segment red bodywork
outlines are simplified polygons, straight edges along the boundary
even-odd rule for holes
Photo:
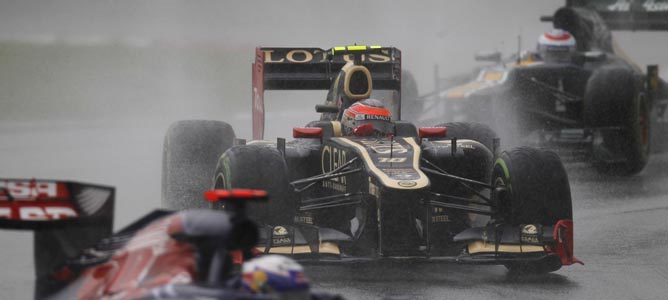
[[[293,138],[322,138],[323,134],[323,132],[322,128],[314,127],[297,127],[293,128]]]
[[[83,282],[77,296],[78,299],[125,299],[136,298],[146,294],[153,288],[172,283],[191,283],[195,279],[196,269],[195,249],[189,244],[185,242],[180,242],[170,237],[170,230],[182,227],[181,215],[175,214],[156,221],[140,231],[121,249],[115,253],[109,261],[86,270],[81,277]]]
[[[554,249],[554,253],[560,257],[562,265],[571,265],[577,263],[584,265],[584,263],[577,259],[574,255],[574,248],[573,237],[574,229],[572,220],[560,220],[555,224],[553,234],[556,244]]]
[[[447,132],[447,128],[445,127],[420,127],[418,131],[419,138],[441,138],[446,136]]]
[[[253,86],[252,110],[253,140],[260,140],[263,138],[265,121],[264,116],[264,52],[258,47],[255,54],[255,62],[252,66],[252,80]]]

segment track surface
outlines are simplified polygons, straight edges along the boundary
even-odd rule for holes
[[[503,266],[421,265],[396,264],[357,266],[314,266],[307,269],[320,288],[330,291],[337,291],[353,299],[375,299],[385,297],[393,297],[411,299],[665,299],[668,294],[668,190],[668,154],[653,158],[649,166],[641,175],[630,178],[608,177],[600,176],[583,164],[568,164],[574,204],[575,240],[575,255],[586,264],[568,267],[551,274],[535,277],[518,277],[510,275]]]
[[[567,164],[571,182],[574,205],[576,256],[585,262],[585,266],[575,265],[545,276],[535,277],[515,277],[508,275],[504,267],[443,264],[438,265],[397,263],[354,266],[308,266],[307,272],[318,289],[341,293],[351,299],[373,299],[404,296],[408,299],[530,299],[553,299],[557,298],[586,299],[665,299],[668,294],[668,161],[668,154],[655,155],[645,171],[637,176],[629,178],[599,176],[584,163]],[[128,188],[118,190],[118,211],[124,212],[119,221],[123,224],[159,205],[159,199],[155,198],[153,188],[140,188],[159,186],[159,178],[152,173],[159,168],[159,159],[153,158],[161,149],[161,126],[130,130],[137,125],[126,122],[123,126],[106,124],[84,128],[77,124],[19,126],[5,123],[0,131],[0,140],[15,142],[0,146],[0,164],[5,172],[18,176],[53,177],[105,182],[109,184]],[[1,299],[17,299],[30,297],[32,286],[31,236],[27,233],[2,232],[0,254],[4,259],[0,283]],[[110,170],[102,175],[99,169]],[[70,147],[75,142],[79,147]]]
[[[160,157],[164,132],[173,120],[198,118],[230,121],[240,137],[249,137],[250,65],[254,46],[309,46],[326,47],[357,42],[396,46],[403,50],[403,66],[415,74],[421,93],[430,92],[434,64],[439,64],[443,77],[469,71],[473,65],[472,54],[479,50],[499,49],[506,54],[516,51],[516,35],[522,34],[524,49],[533,49],[536,36],[549,26],[538,22],[539,15],[552,13],[564,0],[415,1],[324,1],[316,3],[296,0],[276,1],[195,1],[137,1],[133,2],[68,0],[47,3],[27,0],[0,2],[0,177],[58,178],[97,182],[117,186],[117,229],[160,205]],[[319,289],[340,293],[352,299],[375,299],[394,296],[415,299],[668,299],[668,155],[654,156],[644,173],[630,178],[601,177],[583,164],[567,164],[572,186],[574,205],[576,255],[585,262],[542,277],[509,277],[504,267],[486,266],[389,264],[385,265],[307,267],[308,274]],[[29,299],[32,293],[32,236],[27,232],[0,231],[0,299]],[[291,127],[316,119],[312,106],[325,96],[321,93],[268,95],[267,100],[271,136],[288,134]],[[613,34],[620,44],[641,65],[658,63],[664,71],[668,68],[664,49],[668,49],[667,33],[626,32]]]

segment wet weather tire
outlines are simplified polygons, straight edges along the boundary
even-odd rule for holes
[[[553,225],[560,219],[572,219],[572,203],[569,182],[564,168],[557,154],[551,151],[544,150],[527,147],[519,147],[501,153],[495,162],[492,174],[492,183],[495,187],[504,186],[507,193],[503,199],[495,199],[502,213],[505,222],[515,225],[526,224],[534,224]]]
[[[224,122],[204,120],[184,120],[173,123],[169,128],[164,138],[162,169],[162,204],[164,208],[177,210],[189,208],[207,207],[208,205],[203,199],[203,193],[211,187],[211,179],[214,173],[216,163],[220,155],[232,145],[235,137],[234,131],[230,125]]]
[[[495,163],[492,174],[492,184],[495,188],[500,187],[505,187],[505,192],[502,197],[497,197],[492,199],[498,208],[499,214],[495,219],[501,219],[502,222],[518,226],[524,224],[540,224],[548,226],[552,226],[562,219],[572,220],[572,203],[569,182],[564,168],[557,154],[553,152],[526,147],[521,147],[502,152]],[[511,272],[534,273],[545,273],[558,270],[561,266],[561,261],[553,256],[544,260],[530,263],[511,263],[506,265]]]
[[[606,68],[598,71],[592,75],[588,82],[584,100],[584,113],[585,125],[596,133],[592,147],[593,164],[600,172],[615,175],[632,175],[641,171],[647,163],[650,151],[650,105],[644,94],[639,92],[642,88],[636,81],[632,72],[626,69]],[[596,130],[604,127],[619,128],[619,130]]]
[[[265,203],[253,203],[249,205],[247,210],[250,218],[263,225],[278,225],[291,224],[296,211],[295,201],[290,189],[288,178],[287,166],[282,154],[274,145],[260,144],[233,146],[221,156],[217,165],[214,180],[214,187],[227,189],[234,188],[242,188],[261,189],[267,191],[270,200]]]

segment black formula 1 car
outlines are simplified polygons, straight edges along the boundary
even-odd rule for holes
[[[326,50],[310,48],[257,48],[253,72],[254,141],[237,140],[229,124],[216,121],[181,121],[172,125],[166,134],[163,161],[163,205],[173,209],[200,206],[195,191],[210,188],[255,188],[267,190],[273,201],[249,208],[249,215],[262,225],[260,241],[256,247],[260,252],[291,255],[321,261],[344,261],[402,257],[470,263],[507,265],[510,269],[548,272],[578,262],[573,255],[573,230],[571,197],[568,179],[558,156],[552,152],[523,147],[496,154],[498,140],[490,128],[482,124],[444,123],[434,127],[416,128],[413,124],[396,120],[391,136],[371,136],[361,130],[349,135],[343,135],[340,119],[343,108],[372,95],[372,87],[391,91],[396,116],[400,115],[401,53],[397,48],[350,46]],[[261,140],[264,120],[263,97],[265,89],[329,89],[323,105],[315,105],[321,119],[293,129],[293,140],[278,139],[274,141]],[[227,209],[220,205],[211,205],[215,209]]]
[[[191,210],[178,212],[157,210],[148,214],[116,233],[112,233],[114,198],[115,191],[113,187],[66,181],[23,179],[0,179],[0,228],[34,230],[34,249],[36,281],[34,299],[184,299],[257,300],[280,299],[276,294],[258,293],[244,288],[238,266],[256,254],[252,251],[258,239],[258,227],[244,215],[246,203],[267,200],[267,192],[254,190],[212,190],[205,193],[207,200],[214,202],[223,201],[231,208],[230,213],[208,210]],[[296,277],[305,293],[305,299],[342,299],[338,296],[311,292],[303,287],[304,279]],[[266,275],[263,281],[254,284],[272,284]]]
[[[658,77],[658,66],[648,66],[645,72],[630,60],[613,41],[610,30],[668,30],[668,12],[652,8],[655,1],[622,1],[596,0],[592,1],[568,1],[567,6],[559,9],[553,15],[540,20],[553,22],[554,28],[568,31],[575,37],[578,52],[571,63],[545,63],[532,52],[522,52],[503,60],[498,52],[482,53],[475,56],[478,61],[495,61],[493,65],[482,68],[465,82],[431,93],[423,103],[425,111],[435,111],[457,120],[486,123],[496,128],[508,144],[538,145],[559,150],[562,157],[590,160],[600,172],[628,175],[640,172],[648,161],[651,137],[655,137],[660,145],[668,131],[666,109],[668,102],[668,85]]]

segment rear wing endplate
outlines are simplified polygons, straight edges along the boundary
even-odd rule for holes
[[[0,179],[0,229],[21,229],[34,230],[34,257],[35,273],[37,280],[35,286],[35,299],[42,299],[65,284],[51,277],[52,271],[64,264],[66,260],[79,255],[80,250],[91,246],[100,240],[111,235],[113,228],[113,217],[115,189],[111,187],[68,181],[29,179]]]
[[[606,23],[607,27],[611,30],[668,30],[668,0],[567,0],[567,7],[584,8],[596,11]]]
[[[257,47],[255,53],[255,60],[252,66],[252,95],[253,139],[262,139],[264,132],[264,90],[328,90],[338,73],[345,64],[353,61],[353,53],[346,51],[335,51],[316,48],[273,48]],[[392,47],[380,47],[361,55],[361,64],[369,69],[372,76],[374,89],[400,91],[401,81],[401,51]]]
[[[113,220],[114,198],[115,189],[111,187],[68,181],[64,181],[29,179],[0,179],[0,228],[11,229],[27,229],[32,230],[60,228],[74,225],[81,226],[87,225],[109,227],[109,231]]]

